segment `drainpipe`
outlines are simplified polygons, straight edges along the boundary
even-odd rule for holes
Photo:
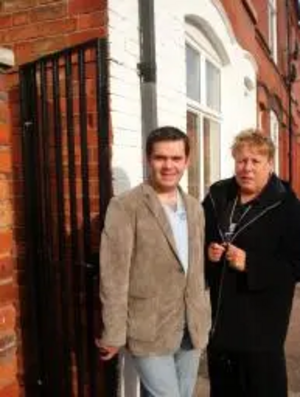
[[[288,167],[289,181],[292,186],[293,180],[293,131],[292,108],[292,72],[291,67],[292,69],[291,56],[291,45],[290,40],[291,34],[291,30],[289,14],[289,0],[286,0],[286,6],[287,40],[287,78],[288,100],[288,142],[289,142],[288,146],[289,150],[288,155]]]
[[[155,25],[154,4],[154,0],[138,0],[139,6],[140,50],[140,62],[138,66],[140,77],[141,105],[142,127],[143,161],[144,178],[147,178],[147,165],[145,153],[145,146],[148,135],[153,129],[157,127],[157,101],[156,78],[156,65],[155,42]]]

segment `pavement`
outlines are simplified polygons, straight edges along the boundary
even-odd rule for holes
[[[289,397],[300,397],[300,284],[296,289],[291,318],[288,335],[286,343],[286,350],[287,366],[289,386]],[[209,385],[207,373],[205,360],[201,362],[198,380],[195,392],[195,397],[209,397]]]

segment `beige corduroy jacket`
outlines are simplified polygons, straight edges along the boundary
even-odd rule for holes
[[[194,348],[204,348],[207,342],[210,323],[210,305],[204,279],[204,220],[201,205],[192,197],[182,192],[184,202],[187,213],[189,244],[189,265],[187,274],[185,274],[177,252],[172,231],[164,210],[153,188],[145,183],[111,200],[106,216],[105,225],[101,238],[100,257],[100,295],[104,328],[102,338],[104,344],[117,347],[126,346],[132,354],[143,356],[168,354],[175,351],[180,345],[186,322]]]

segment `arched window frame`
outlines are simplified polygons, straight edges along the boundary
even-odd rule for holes
[[[209,187],[212,183],[220,178],[220,140],[222,117],[221,85],[222,73],[222,63],[220,58],[212,43],[199,29],[194,26],[187,24],[186,45],[187,91],[186,95],[187,99],[187,128],[188,134],[191,140],[191,162],[188,177],[188,184],[189,192],[200,199],[206,194]],[[189,60],[189,54],[194,53],[194,62],[198,58],[199,63],[198,67],[194,67],[192,71],[200,74],[191,78]],[[189,96],[189,88],[195,92]],[[199,88],[193,84],[199,85]]]

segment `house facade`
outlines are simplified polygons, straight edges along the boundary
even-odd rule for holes
[[[32,66],[42,87],[41,76],[45,72],[47,89],[52,92],[55,76],[60,83],[60,109],[54,99],[43,100],[46,94],[38,87],[39,99],[46,107],[39,132],[57,130],[68,132],[79,129],[87,134],[87,152],[92,165],[82,171],[85,176],[88,168],[91,182],[89,191],[94,191],[93,176],[97,147],[91,136],[96,131],[101,131],[104,121],[94,108],[95,98],[99,100],[95,72],[90,70],[95,58],[89,53],[79,55],[72,53],[69,65],[64,57],[57,65],[59,72],[55,72],[55,57],[45,59],[46,73],[36,62],[49,54],[64,54],[65,50],[96,38],[103,38],[108,45],[108,52],[104,56],[107,69],[108,103],[106,124],[109,131],[109,158],[114,195],[142,181],[146,172],[143,148],[147,134],[154,126],[173,125],[186,130],[192,142],[191,167],[183,182],[184,187],[201,200],[212,182],[231,175],[233,170],[230,148],[233,137],[243,128],[258,127],[272,137],[278,149],[275,164],[276,173],[290,181],[300,196],[300,96],[299,75],[300,39],[298,26],[299,10],[297,0],[177,0],[147,0],[3,0],[0,6],[0,44],[5,50],[0,51],[0,144],[0,397],[28,395],[28,390],[32,390],[30,397],[42,395],[44,380],[36,375],[39,371],[39,348],[33,348],[36,339],[27,336],[33,331],[27,319],[37,309],[23,303],[31,273],[27,271],[29,264],[26,255],[28,228],[26,221],[24,162],[24,128],[28,126],[22,112],[22,73]],[[92,391],[105,389],[106,369],[96,366],[101,379],[98,386],[91,386],[93,382],[77,376],[85,360],[77,361],[77,346],[71,331],[66,355],[69,366],[69,396],[77,388],[77,395],[92,397]],[[119,367],[119,393],[125,395],[126,387],[131,387],[130,396],[139,395],[139,388],[129,366],[122,357]],[[85,141],[74,139],[74,171],[85,155],[81,148]],[[68,101],[68,69],[73,66],[74,77],[74,98]],[[67,152],[66,168],[72,165],[72,151],[67,143],[62,143],[62,157]],[[82,194],[83,212],[87,209],[89,220],[100,207],[87,207]],[[65,204],[67,219],[72,218],[72,210]],[[71,229],[71,222],[63,221],[63,229]],[[79,294],[77,303],[81,304],[87,296]],[[81,188],[81,181],[72,187],[74,192]],[[71,102],[75,110],[68,119]],[[34,349],[36,358],[27,361]],[[54,217],[60,213],[55,203]],[[76,180],[84,179],[78,170]],[[79,99],[86,96],[86,106]],[[87,81],[81,91],[81,81]],[[39,338],[39,326],[34,330]],[[74,128],[68,127],[69,118]],[[15,67],[10,68],[13,57]],[[84,228],[83,240],[87,241]],[[57,341],[62,342],[60,332]],[[27,85],[31,90],[32,80]],[[87,114],[86,120],[80,114]],[[42,350],[46,355],[52,352]]]

